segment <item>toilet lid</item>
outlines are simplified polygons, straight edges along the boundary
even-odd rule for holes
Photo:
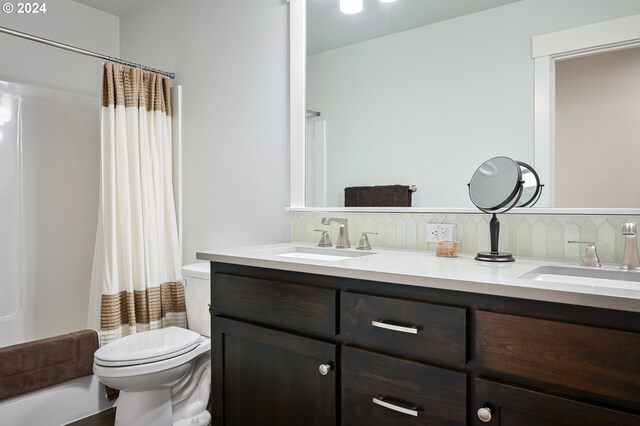
[[[196,347],[201,339],[201,335],[191,330],[178,327],[169,327],[167,328],[147,331],[123,337],[98,349],[94,355],[96,363],[104,365],[128,365],[152,362],[173,357],[189,351]]]

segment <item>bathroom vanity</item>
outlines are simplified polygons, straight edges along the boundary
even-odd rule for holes
[[[543,263],[519,259],[510,265],[491,265],[463,257],[454,259],[436,258],[433,253],[386,250],[367,255],[353,254],[337,260],[318,260],[312,256],[286,256],[297,249],[293,244],[198,253],[199,259],[211,261],[214,359],[213,413],[215,425],[483,425],[640,425],[640,284],[579,285],[519,278]]]

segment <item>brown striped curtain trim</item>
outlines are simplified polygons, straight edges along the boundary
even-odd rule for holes
[[[170,90],[171,86],[170,78],[151,72],[115,63],[104,63],[105,71],[103,75],[102,102],[103,108],[112,105],[123,105],[127,107],[133,107],[156,111],[161,111],[170,116],[172,115]]]
[[[101,330],[114,330],[125,324],[132,326],[136,324],[148,324],[154,321],[159,321],[169,313],[181,313],[186,311],[184,288],[183,284],[179,282],[166,282],[157,287],[153,287],[145,290],[136,290],[132,292],[123,291],[114,295],[102,295],[101,304]]]

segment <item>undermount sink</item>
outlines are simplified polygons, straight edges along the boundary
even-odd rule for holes
[[[288,251],[275,254],[276,256],[310,260],[329,261],[337,261],[376,254],[375,252],[367,251],[356,251],[352,249],[338,249],[330,248],[312,247],[296,246],[286,250]]]
[[[525,274],[519,277],[539,281],[583,285],[587,285],[601,287],[612,287],[619,288],[640,289],[640,272],[617,271],[613,270],[590,269],[556,266],[540,266]]]

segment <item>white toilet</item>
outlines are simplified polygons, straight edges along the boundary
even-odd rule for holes
[[[189,329],[171,327],[143,332],[127,336],[100,348],[95,352],[93,370],[101,382],[121,392],[117,404],[115,426],[164,426],[209,425],[212,418],[206,409],[211,389],[211,352],[209,303],[210,299],[210,264],[206,262],[183,266],[182,271],[185,282],[185,299]]]

